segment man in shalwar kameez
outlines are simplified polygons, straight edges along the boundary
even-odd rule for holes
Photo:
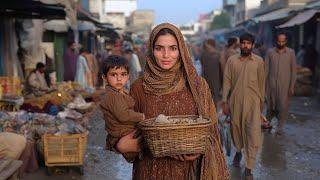
[[[244,150],[246,164],[245,175],[245,179],[254,179],[251,171],[255,166],[256,155],[258,150],[261,146],[261,113],[264,101],[265,82],[264,63],[261,57],[251,53],[254,43],[254,37],[249,34],[243,34],[240,38],[240,44],[241,54],[237,54],[230,57],[225,67],[223,87],[223,113],[231,115],[231,126],[232,138],[237,151],[233,161],[235,167],[239,167],[242,156],[241,151],[242,147]]]
[[[283,127],[287,118],[288,114],[289,102],[289,97],[294,94],[294,89],[296,78],[296,59],[294,50],[290,48],[286,47],[287,38],[285,33],[279,33],[276,38],[277,42],[276,47],[269,49],[266,55],[265,60],[266,83],[267,105],[268,103],[267,118],[270,121],[275,114],[278,117],[279,121],[278,127],[276,133],[278,135],[283,135]]]

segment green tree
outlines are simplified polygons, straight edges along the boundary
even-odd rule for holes
[[[219,15],[214,16],[214,18],[211,24],[211,28],[209,29],[213,30],[225,28],[230,28],[231,26],[230,20],[230,16],[227,13],[223,12]]]

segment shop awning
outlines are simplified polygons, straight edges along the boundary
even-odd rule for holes
[[[45,30],[47,30],[57,32],[67,32],[68,30],[68,24],[66,20],[49,20],[51,21],[44,22],[43,26]]]
[[[295,9],[291,8],[283,8],[281,9],[275,10],[270,12],[266,14],[265,14],[252,18],[253,21],[257,23],[260,22],[264,22],[276,20],[285,18],[289,16],[289,12]]]
[[[285,23],[281,25],[277,26],[277,28],[284,28],[291,27],[297,25],[303,24],[304,23],[310,19],[318,12],[320,12],[320,10],[313,9],[309,9],[311,10],[308,10],[301,12],[295,16]]]
[[[87,21],[78,21],[78,30],[81,31],[93,31],[97,29],[97,28],[94,23]]]
[[[62,5],[54,4],[45,4],[41,2],[37,1],[29,0],[8,0],[4,1],[0,1],[0,16],[11,17],[20,18],[24,18],[45,19],[64,19],[66,15],[64,8]]]
[[[44,29],[56,32],[66,32],[68,31],[69,23],[65,20],[51,20],[44,23]],[[94,31],[98,29],[96,25],[89,21],[85,21],[79,20],[77,22],[78,31],[89,31],[93,30]]]

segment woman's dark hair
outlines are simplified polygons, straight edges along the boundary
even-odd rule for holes
[[[164,35],[169,34],[175,37],[176,41],[178,42],[177,38],[175,34],[171,29],[166,28],[162,29],[157,33],[157,34],[154,39],[152,46],[153,49],[155,45],[155,43],[159,37],[160,36]]]
[[[230,37],[227,42],[227,46],[228,48],[235,44],[236,42],[237,44],[237,38],[235,37]]]
[[[41,68],[45,68],[45,65],[41,62],[40,62],[36,64],[36,69],[39,70]]]
[[[125,58],[121,56],[115,55],[110,55],[102,60],[102,74],[106,76],[110,69],[116,68],[117,69],[122,67],[126,69],[128,72],[129,74],[129,67],[128,60]]]
[[[255,37],[251,34],[247,33],[245,33],[241,35],[240,38],[240,43],[244,41],[245,40],[250,41],[253,45],[255,41]]]

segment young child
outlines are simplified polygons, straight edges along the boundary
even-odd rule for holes
[[[117,152],[117,151],[113,145],[122,137],[134,131],[136,124],[144,119],[144,114],[136,112],[133,109],[135,102],[133,98],[126,92],[125,86],[129,79],[129,68],[128,61],[123,57],[115,55],[111,55],[103,60],[102,74],[103,72],[103,79],[106,84],[106,92],[103,100],[100,105],[104,113],[105,125],[106,130],[108,133],[106,141],[106,149]],[[138,153],[127,153],[123,155],[127,161],[132,162]]]

